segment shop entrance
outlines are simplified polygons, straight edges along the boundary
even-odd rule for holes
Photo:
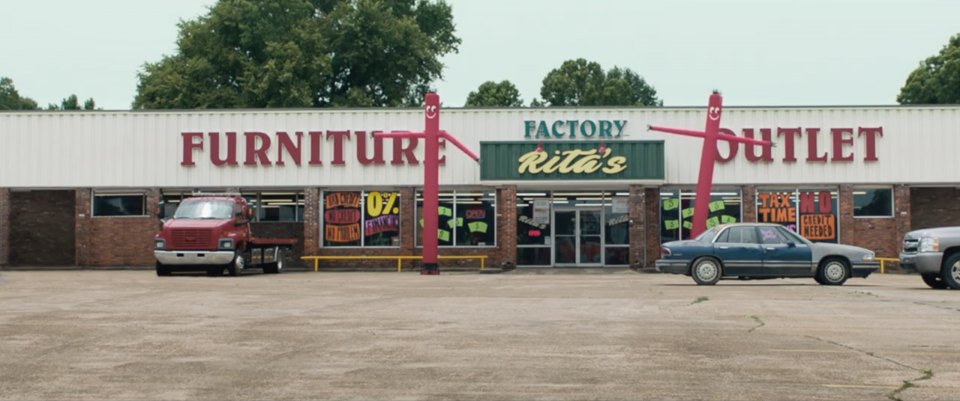
[[[561,266],[574,266],[597,267],[601,266],[603,254],[602,223],[602,208],[587,208],[563,209],[557,208],[554,214],[554,236],[555,240],[554,249],[554,265]]]
[[[75,224],[76,200],[75,191],[44,190],[42,191],[11,191],[11,199],[10,264],[17,266],[75,266]]]

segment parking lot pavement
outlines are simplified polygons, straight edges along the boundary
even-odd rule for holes
[[[0,272],[0,399],[604,399],[747,399],[954,400],[960,397],[960,291],[928,290],[917,276],[889,275],[851,280],[843,287],[823,287],[809,280],[724,281],[714,287],[697,287],[688,277],[619,271],[613,274],[450,274],[423,277],[414,273],[293,273],[210,278],[202,276],[157,277],[146,271]]]

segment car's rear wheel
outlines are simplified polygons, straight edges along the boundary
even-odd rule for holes
[[[831,258],[822,262],[817,272],[818,282],[823,285],[842,285],[850,277],[850,269],[848,265],[843,259]]]
[[[925,284],[934,289],[947,289],[947,283],[943,280],[939,274],[921,274],[921,277]]]
[[[960,253],[955,253],[948,258],[941,271],[941,278],[948,287],[952,289],[960,289]]]
[[[698,285],[713,285],[718,282],[722,275],[722,267],[719,261],[713,258],[705,257],[696,260],[691,268],[691,276]]]

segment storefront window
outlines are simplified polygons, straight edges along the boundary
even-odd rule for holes
[[[801,189],[762,189],[757,191],[757,222],[780,224],[811,241],[838,243],[838,194],[835,190],[827,189]]]
[[[629,233],[630,224],[629,213],[629,193],[623,192],[611,193],[609,192],[604,195],[604,263],[607,265],[625,265],[629,264],[629,246],[630,242]]]
[[[661,190],[660,213],[661,243],[677,240],[690,238],[690,231],[693,226],[693,219],[695,203],[695,192],[688,190]],[[711,228],[720,224],[728,224],[742,221],[741,216],[742,206],[740,189],[733,190],[719,190],[711,193],[706,224],[706,228]]]
[[[250,222],[302,222],[304,210],[304,192],[300,191],[278,192],[261,192],[244,190],[240,194],[247,202],[249,207],[253,210],[253,217]],[[213,196],[233,196],[237,193],[228,193],[219,188],[210,190],[180,191],[175,190],[163,191],[162,196],[162,206],[166,216],[173,216],[182,200],[201,194]]]
[[[472,246],[491,247],[496,245],[496,194],[492,192],[466,191],[443,192],[439,193],[438,214],[438,246]],[[423,205],[422,192],[417,192],[417,223],[416,236],[417,246],[422,246],[423,218]]]
[[[343,192],[324,192],[322,199],[323,246],[332,247],[359,247],[395,247],[400,245],[400,197],[398,192],[386,191],[345,191]]]
[[[517,233],[517,264],[521,266],[549,266],[551,262],[551,216],[550,197],[548,192],[518,192],[516,197]]]
[[[853,190],[854,210],[854,217],[893,217],[893,192],[891,188],[859,188]]]
[[[142,193],[102,193],[94,192],[93,201],[92,216],[142,216],[146,215],[146,196]]]

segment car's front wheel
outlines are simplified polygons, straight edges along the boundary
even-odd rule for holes
[[[947,283],[943,280],[939,274],[921,274],[921,277],[925,284],[934,289],[943,289],[947,288]]]
[[[849,278],[850,272],[848,264],[844,260],[834,258],[826,260],[822,263],[817,273],[818,282],[823,285],[842,285]]]
[[[940,275],[943,282],[951,289],[960,289],[960,253],[955,253],[949,257],[943,267]]]
[[[719,261],[709,257],[705,257],[696,260],[691,268],[691,275],[696,283],[699,285],[714,285],[719,281],[722,275],[722,267]]]

